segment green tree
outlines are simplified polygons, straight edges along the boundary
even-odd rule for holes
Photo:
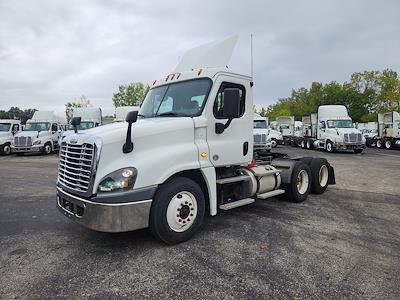
[[[90,107],[92,106],[89,99],[86,96],[82,95],[79,99],[75,99],[72,101],[68,102],[65,104],[65,108],[66,118],[68,123],[71,121],[73,113],[73,111],[75,108],[84,107]]]
[[[139,106],[146,96],[150,88],[150,86],[139,82],[137,83],[133,83],[126,85],[119,85],[118,92],[113,94],[112,100],[115,107],[126,106]]]
[[[0,110],[0,119],[14,119],[21,120],[21,124],[25,124],[28,119],[31,119],[36,109],[25,109],[23,110],[17,107],[11,107],[8,111],[2,110]]]

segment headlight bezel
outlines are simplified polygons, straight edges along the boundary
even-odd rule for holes
[[[101,179],[98,185],[97,190],[97,194],[104,194],[113,193],[124,192],[132,190],[135,184],[137,176],[137,169],[133,167],[124,167],[126,168],[121,168],[108,174]]]

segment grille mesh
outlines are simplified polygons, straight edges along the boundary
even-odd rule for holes
[[[253,136],[254,140],[254,144],[265,144],[267,139],[267,135],[265,134],[254,134]]]
[[[360,133],[349,133],[351,134],[346,133],[345,135],[344,133],[344,142],[347,143],[361,143],[362,141],[362,134]]]
[[[17,146],[23,147],[30,146],[28,147],[32,146],[32,138],[30,136],[26,137],[24,136],[20,136],[22,137],[14,137],[14,145]]]
[[[94,151],[94,145],[86,143],[79,145],[69,144],[64,141],[61,145],[58,177],[58,181],[67,188],[82,192],[87,192],[89,188],[91,181],[93,171]]]

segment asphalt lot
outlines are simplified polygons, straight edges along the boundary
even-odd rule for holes
[[[147,230],[118,234],[97,233],[81,227],[67,219],[57,211],[55,203],[55,184],[57,169],[57,156],[0,157],[0,298],[76,298],[81,297],[104,298],[175,298],[182,299],[205,298],[315,298],[353,298],[400,299],[400,151],[368,149],[362,154],[344,153],[328,153],[281,147],[280,151],[295,155],[327,157],[336,170],[337,185],[329,187],[326,193],[318,196],[312,194],[305,203],[295,204],[275,198],[221,213],[215,217],[207,217],[202,230],[188,242],[173,246],[167,246],[155,240]]]

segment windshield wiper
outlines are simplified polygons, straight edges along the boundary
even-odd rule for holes
[[[164,112],[166,113],[161,113],[156,115],[155,117],[164,116],[181,117],[190,117],[191,115],[183,113],[171,112]]]

